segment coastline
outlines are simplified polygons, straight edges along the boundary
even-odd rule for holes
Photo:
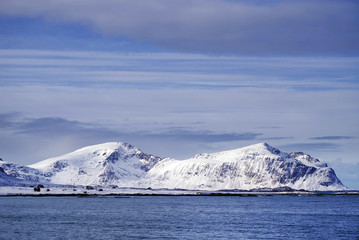
[[[253,191],[231,190],[216,190],[212,191],[204,190],[168,189],[151,189],[129,188],[101,188],[87,189],[84,187],[57,187],[43,188],[40,192],[36,192],[30,187],[20,187],[2,186],[0,189],[0,197],[107,197],[120,197],[143,196],[232,196],[247,197],[270,196],[279,196],[283,195],[292,196],[315,196],[338,195],[359,195],[359,190],[335,191],[295,191],[297,190],[289,191]]]

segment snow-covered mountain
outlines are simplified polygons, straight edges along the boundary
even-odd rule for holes
[[[239,189],[246,190],[262,188],[270,188],[289,187],[294,189],[317,190],[343,190],[345,188],[332,169],[328,168],[326,164],[319,161],[304,153],[293,153],[289,154],[282,152],[277,149],[272,147],[265,143],[261,143],[238,149],[210,154],[200,154],[186,160],[166,159],[160,162],[149,171],[145,183],[150,184],[154,187],[179,188],[186,189]]]
[[[333,170],[319,160],[301,152],[291,153],[285,153],[264,143],[257,144],[233,150],[208,154],[199,154],[187,160],[178,160],[170,158],[163,159],[143,152],[139,149],[129,144],[118,142],[111,142],[83,148],[71,153],[58,157],[45,160],[29,166],[21,166],[0,161],[0,178],[14,177],[20,179],[66,185],[95,185],[129,187],[183,189],[196,189],[209,190],[232,189],[248,190],[252,189],[290,187],[294,189],[317,190],[327,191],[334,190],[345,190],[346,188],[336,176]]]
[[[110,142],[86,147],[65,155],[45,160],[29,166],[42,172],[47,179],[52,183],[56,184],[75,185],[102,185],[133,186],[135,182],[143,178],[148,170],[162,159],[152,155],[146,154],[137,148],[127,143],[115,142]]]

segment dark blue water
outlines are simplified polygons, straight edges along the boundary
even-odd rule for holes
[[[65,197],[0,197],[0,239],[359,239],[359,196],[305,196],[227,197],[184,196],[172,197],[160,196],[150,197],[141,196],[125,198],[105,197],[87,198]]]

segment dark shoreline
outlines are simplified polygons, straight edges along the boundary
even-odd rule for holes
[[[331,195],[335,196],[352,195],[359,195],[359,191],[355,191],[351,192],[267,192],[245,193],[231,193],[225,192],[227,193],[219,192],[220,193],[213,192],[209,193],[203,192],[174,194],[166,193],[160,194],[162,193],[111,193],[107,194],[85,193],[53,194],[49,193],[39,194],[8,194],[0,195],[0,197],[124,197],[147,196],[198,196],[228,196],[249,197],[272,196],[326,196]]]

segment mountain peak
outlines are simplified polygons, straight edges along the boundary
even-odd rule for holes
[[[123,142],[108,142],[106,143],[98,144],[85,147],[79,149],[73,152],[74,153],[80,153],[80,154],[85,152],[98,151],[102,150],[113,151],[127,152],[132,150],[136,150],[140,151],[139,149],[135,147],[130,144]]]
[[[291,157],[287,154],[282,152],[276,148],[272,147],[267,143],[263,142],[261,143],[253,144],[248,146],[235,149],[231,150],[221,151],[223,152],[208,153],[196,154],[192,159],[212,159],[216,160],[221,159],[231,159],[231,161],[236,161],[244,157],[247,158],[251,157],[253,159],[259,159],[271,157],[271,158],[286,159]]]
[[[281,155],[285,154],[283,153],[278,149],[272,146],[265,142],[261,142],[263,143],[259,143],[251,145],[237,149],[237,151],[241,152],[250,153],[254,153],[257,155],[261,155],[272,154],[277,155]]]
[[[272,147],[272,146],[265,142],[260,142],[262,143],[253,144],[246,147],[245,148],[261,149],[266,149],[270,151],[274,151],[272,150],[277,148]],[[277,150],[279,151],[278,148]]]

